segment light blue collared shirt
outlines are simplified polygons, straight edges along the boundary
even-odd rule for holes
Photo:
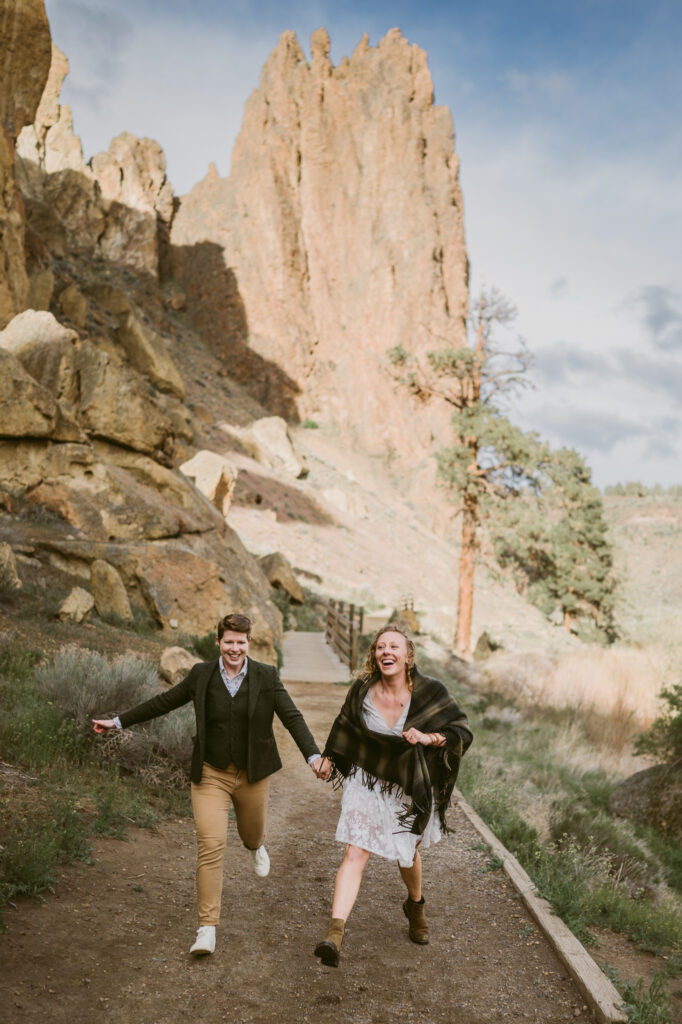
[[[242,668],[237,675],[232,678],[229,677],[223,662],[222,655],[219,658],[219,668],[222,679],[231,696],[234,698],[246,676],[248,668],[248,657],[245,658]]]

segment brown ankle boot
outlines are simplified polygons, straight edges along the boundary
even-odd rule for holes
[[[420,902],[414,902],[409,896],[402,906],[409,923],[409,936],[410,940],[418,944],[428,944],[429,940],[429,935],[427,923],[425,917],[425,905],[423,897]]]
[[[338,967],[345,926],[345,920],[333,917],[324,938],[316,947],[314,952],[321,960],[324,965],[332,967]]]

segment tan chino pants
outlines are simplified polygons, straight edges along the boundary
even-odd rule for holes
[[[250,850],[256,850],[264,842],[270,779],[266,778],[255,783],[248,783],[245,770],[239,771],[233,763],[226,770],[219,770],[204,762],[201,782],[190,786],[197,841],[197,893],[199,926],[217,925],[220,917],[224,856],[226,847],[230,803],[234,808],[238,833],[245,847]]]

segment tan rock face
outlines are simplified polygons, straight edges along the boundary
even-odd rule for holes
[[[138,579],[149,606],[153,609],[160,625],[169,629],[171,620],[176,620],[186,632],[202,635],[216,623],[225,612],[225,592],[217,565],[186,550],[165,549],[157,554],[150,550],[146,559],[146,564],[138,573]]]
[[[33,121],[49,71],[51,46],[49,28],[42,0],[4,0],[0,6],[0,38],[3,52],[0,64],[0,217],[0,327],[4,326],[15,314],[25,307],[29,289],[25,265],[24,236],[24,208],[16,185],[14,143],[23,127]]]
[[[24,369],[19,360],[0,347],[0,438],[50,438],[63,441],[78,441],[84,439],[84,435],[76,423],[65,415],[59,404],[48,390],[36,382]]]
[[[435,104],[425,53],[393,30],[373,49],[363,39],[350,59],[332,67],[327,34],[322,30],[313,35],[310,66],[292,32],[284,33],[262,72],[260,85],[246,104],[243,126],[234,149],[230,179],[221,182],[214,171],[182,200],[172,228],[172,242],[188,249],[218,245],[224,253],[225,292],[230,271],[234,273],[248,326],[248,345],[263,359],[263,374],[278,370],[280,392],[287,393],[301,414],[336,423],[371,452],[393,455],[406,462],[419,462],[431,446],[431,434],[445,428],[448,414],[433,408],[414,416],[410,398],[397,403],[387,352],[397,345],[416,355],[442,346],[441,338],[463,344],[467,294],[467,266],[457,162],[450,111]],[[226,354],[244,344],[236,331],[226,338]]]
[[[15,317],[0,335],[0,349],[17,356],[27,372],[57,399],[60,409],[70,417],[77,418],[84,428],[94,436],[115,441],[136,450],[152,454],[172,446],[173,428],[169,418],[161,407],[155,391],[133,368],[86,341],[81,342],[76,332],[61,325],[50,312],[28,310]],[[61,427],[59,435],[53,432],[27,433],[17,414],[16,423],[22,433],[7,436],[50,436],[64,440],[83,440],[82,433],[66,435]],[[168,356],[165,363],[160,359],[160,365],[175,370]]]
[[[173,210],[173,189],[166,177],[165,157],[159,145],[151,139],[138,139],[125,131],[112,141],[108,151],[98,154],[86,165],[80,140],[74,131],[70,107],[59,104],[59,95],[69,67],[66,56],[53,45],[47,81],[34,122],[23,129],[18,140],[18,183],[27,202],[29,223],[37,235],[48,244],[52,252],[68,248],[72,252],[96,252],[108,260],[157,275],[159,260],[159,233],[167,233]]]
[[[51,60],[51,42],[48,22],[42,0],[4,0],[0,9],[0,37],[3,41],[3,60],[0,66],[0,120],[10,138],[15,139],[24,125],[30,124],[34,119],[46,82]]]
[[[170,392],[182,401],[185,393],[183,382],[178,370],[168,352],[167,347],[162,338],[151,328],[143,323],[131,312],[120,327],[117,333],[118,340],[125,351],[131,364],[141,373],[147,376],[160,390]]]
[[[79,351],[77,362],[80,386],[81,422],[93,436],[110,439],[139,451],[153,454],[172,445],[172,431],[171,424],[158,405],[153,388],[145,384],[131,368],[112,359],[106,352],[84,342]]]

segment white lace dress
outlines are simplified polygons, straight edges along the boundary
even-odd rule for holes
[[[344,780],[341,810],[335,838],[345,844],[351,844],[388,859],[398,861],[400,866],[409,868],[413,864],[417,842],[423,850],[441,839],[440,821],[434,804],[429,821],[422,836],[400,830],[398,815],[404,811],[408,800],[400,790],[382,794],[378,785],[372,791],[362,784],[361,771]],[[363,718],[368,730],[384,734],[402,735],[409,708],[409,702],[400,718],[393,728],[389,727],[374,705],[369,690],[363,702]]]

